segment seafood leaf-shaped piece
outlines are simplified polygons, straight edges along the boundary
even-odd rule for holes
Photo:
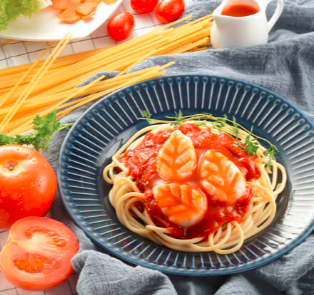
[[[203,156],[201,160],[199,171],[200,175],[202,179],[201,183],[204,190],[211,196],[214,201],[216,200],[230,204],[234,204],[239,198],[245,194],[246,188],[246,181],[244,177],[237,166],[225,156],[218,152],[208,150]]]
[[[193,145],[191,141],[188,137],[184,135],[179,130],[175,130],[171,135],[159,152],[157,159],[157,171],[160,177],[164,179],[174,181],[183,180],[191,176],[195,169],[197,159],[195,150]]]
[[[157,205],[161,210],[163,214],[167,216],[170,221],[182,227],[187,228],[192,226],[198,223],[204,216],[207,210],[207,198],[205,194],[200,190],[189,185],[183,184],[172,183],[168,184],[158,184],[153,188],[153,192]]]

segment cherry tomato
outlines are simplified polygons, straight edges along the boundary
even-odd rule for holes
[[[6,145],[0,147],[0,228],[9,228],[16,220],[29,216],[45,216],[53,203],[57,187],[57,180],[54,171],[47,161],[40,153],[33,149],[28,147],[16,145]]]
[[[156,6],[158,2],[158,0],[131,0],[131,6],[137,13],[141,14],[148,13],[152,11],[153,11]]]
[[[128,12],[118,12],[111,17],[108,23],[107,28],[109,36],[116,41],[120,41],[125,39],[129,37],[132,32],[134,28],[134,18],[132,14]]]
[[[181,16],[185,9],[185,4],[184,0],[161,0],[158,4],[155,9],[155,14],[158,20],[163,23],[168,23],[172,22],[176,20]]]
[[[39,291],[45,290],[54,287],[67,279],[73,271],[71,263],[71,259],[79,251],[79,244],[75,236],[71,230],[61,223],[52,219],[41,217],[26,217],[14,223],[9,232],[9,236],[6,244],[0,254],[0,269],[5,278],[13,285],[24,290]]]

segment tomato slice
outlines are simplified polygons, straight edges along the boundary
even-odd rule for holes
[[[7,242],[0,254],[0,269],[6,279],[12,284],[21,289],[35,291],[40,291],[52,288],[64,281],[70,276],[73,271],[71,263],[71,259],[79,251],[79,244],[73,232],[63,224],[53,219],[41,217],[26,217],[15,222],[10,229]]]

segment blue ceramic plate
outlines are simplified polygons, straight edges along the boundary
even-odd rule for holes
[[[179,75],[138,83],[111,94],[92,106],[74,125],[64,141],[60,154],[58,166],[59,189],[66,208],[72,218],[93,242],[120,258],[135,264],[173,274],[205,276],[228,274],[248,270],[265,264],[279,257],[300,243],[313,230],[314,209],[314,128],[312,123],[295,107],[281,97],[263,88],[239,80],[216,76],[198,75]],[[273,224],[264,231],[246,241],[241,250],[229,255],[218,255],[214,253],[188,253],[178,252],[155,244],[130,231],[120,224],[113,209],[108,200],[108,193],[111,186],[105,183],[102,177],[103,168],[110,162],[112,156],[133,134],[148,124],[137,119],[142,116],[141,110],[146,110],[156,118],[162,118],[166,115],[172,115],[180,109],[186,114],[208,112],[214,115],[234,115],[239,123],[248,128],[253,125],[255,134],[268,139],[279,148],[278,160],[286,167],[288,174],[288,185],[277,201],[277,214]]]

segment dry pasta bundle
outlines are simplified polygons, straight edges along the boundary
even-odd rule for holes
[[[176,28],[172,26],[190,18],[189,16],[119,45],[85,52],[68,56],[58,57],[71,38],[68,34],[54,49],[52,43],[34,63],[0,70],[0,131],[8,135],[14,135],[31,129],[33,116],[37,114],[44,116],[53,110],[57,110],[59,119],[78,107],[120,88],[137,82],[156,77],[164,73],[164,69],[172,63],[162,66],[158,66],[132,73],[126,74],[131,68],[150,57],[168,54],[176,54],[206,49],[210,42],[210,34],[212,19],[211,14]],[[102,81],[104,77],[100,77],[84,87],[74,88],[86,79],[101,71],[120,71],[121,73],[114,78]],[[53,50],[45,61],[40,60],[49,50]]]

